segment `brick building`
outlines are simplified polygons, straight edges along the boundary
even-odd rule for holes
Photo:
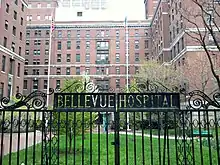
[[[204,90],[203,87],[204,83],[206,84],[205,91],[208,93],[216,89],[216,83],[212,76],[208,60],[205,51],[202,49],[200,44],[187,34],[194,35],[195,30],[196,26],[183,18],[184,11],[191,12],[192,16],[187,18],[197,24],[200,29],[204,29],[204,24],[202,19],[198,17],[194,20],[193,16],[200,12],[198,7],[190,0],[183,1],[179,0],[170,0],[166,1],[157,1],[156,6],[151,22],[152,48],[152,57],[162,64],[168,63],[172,65],[176,68],[179,68],[182,79],[180,85],[185,87],[189,91],[196,89]],[[215,71],[219,69],[219,58],[216,56],[220,53],[213,45],[213,39],[207,34],[206,39],[207,48],[213,52],[211,53],[216,54],[212,58],[215,67]],[[145,1],[146,11],[148,11],[152,6],[152,1]],[[210,19],[208,15],[204,17],[205,21]],[[214,18],[217,20],[218,16]],[[149,13],[149,17],[152,12]],[[217,21],[219,26],[219,21]]]
[[[125,40],[125,21],[57,21],[54,17],[55,31],[54,29],[51,45],[52,49],[51,54],[50,87],[53,88],[61,88],[65,78],[74,77],[81,77],[86,74],[95,82],[101,85],[106,89],[110,88],[118,89],[126,85],[126,62],[125,55],[126,51]],[[26,54],[25,58],[24,83],[24,94],[27,94],[34,90],[46,90],[47,86],[49,51],[49,38],[50,24],[52,17],[51,13],[56,13],[56,8],[58,4],[56,1],[51,0],[44,3],[34,2],[29,1],[30,6],[27,17],[28,21],[27,27]],[[129,21],[129,80],[131,80],[133,76],[138,70],[143,60],[150,58],[150,41],[149,23],[144,20],[142,21]],[[80,16],[78,12],[75,15]],[[49,17],[44,17],[45,14]]]
[[[5,0],[0,2],[0,58],[1,64],[0,81],[0,98],[4,96],[10,96],[14,95],[18,92],[23,92],[23,77],[25,57],[26,23],[27,1],[23,0]]]

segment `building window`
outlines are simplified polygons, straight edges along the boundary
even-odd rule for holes
[[[22,4],[21,9],[24,13],[24,4]]]
[[[5,72],[5,68],[6,60],[6,56],[3,55],[2,58],[2,71]]]
[[[33,69],[33,75],[39,75],[39,69]]]
[[[6,3],[6,12],[9,13],[9,4]]]
[[[57,62],[61,62],[61,54],[57,54]]]
[[[90,47],[90,41],[86,41],[86,49],[89,49]]]
[[[184,42],[184,38],[182,36],[181,41],[182,45],[182,49],[186,48],[185,47]]]
[[[37,5],[37,8],[41,8],[41,4],[39,2]]]
[[[50,34],[50,30],[46,30],[46,35],[49,36]]]
[[[25,55],[29,55],[29,50],[26,50],[25,53]]]
[[[40,20],[40,15],[37,15],[37,20]]]
[[[139,49],[139,41],[137,39],[135,42],[135,49]]]
[[[67,41],[67,48],[68,50],[71,49],[71,41]]]
[[[139,69],[136,65],[135,70],[135,74],[138,74],[139,73]]]
[[[18,63],[17,70],[17,77],[20,77],[20,63]]]
[[[120,54],[118,53],[116,53],[115,59],[116,63],[119,63],[120,61]]]
[[[26,40],[26,46],[29,46],[30,45],[30,41],[28,40]]]
[[[23,26],[23,18],[21,16],[20,24]]]
[[[116,30],[116,37],[120,35],[120,34],[119,30]]]
[[[139,30],[137,29],[135,29],[135,35],[136,37],[139,36]]]
[[[30,21],[32,20],[32,15],[27,15],[26,19],[27,17],[27,19],[25,20]]]
[[[28,65],[28,61],[29,63],[28,59],[25,59],[25,65]]]
[[[49,40],[46,40],[45,43],[45,45],[49,45]]]
[[[70,68],[68,66],[66,69],[66,75],[70,75]]]
[[[12,42],[11,49],[14,53],[15,51],[15,44],[16,43]]]
[[[76,54],[76,62],[80,62],[80,54]]]
[[[41,45],[41,40],[34,40],[34,45]]]
[[[62,36],[62,31],[60,29],[58,32],[58,37],[61,38]]]
[[[38,80],[33,80],[33,89],[36,90],[38,89]]]
[[[7,47],[7,39],[8,38],[4,37],[3,46],[6,47]]]
[[[120,41],[116,41],[116,49],[120,49]]]
[[[40,50],[34,50],[33,53],[34,51],[34,55],[40,55]]]
[[[145,49],[149,48],[149,41],[147,40],[143,41],[145,42]]]
[[[90,62],[90,54],[88,53],[87,52],[85,60],[87,64],[88,63]]]
[[[44,80],[44,89],[47,89],[47,80]]]
[[[23,36],[22,32],[20,32],[20,40],[22,40]]]
[[[48,75],[48,69],[44,69],[44,75]]]
[[[5,29],[8,30],[8,22],[9,21],[5,20]]]
[[[116,67],[116,74],[120,74],[120,67]]]
[[[80,41],[76,41],[76,49],[80,49]]]
[[[41,36],[41,30],[35,30],[35,36]]]
[[[17,27],[13,26],[12,33],[15,37],[16,35],[16,28]]]
[[[80,67],[76,67],[76,75],[80,75]]]
[[[67,37],[70,38],[71,38],[71,31],[69,29],[67,32]]]
[[[61,75],[61,68],[57,68],[56,70],[56,74],[59,75]]]
[[[0,99],[3,98],[4,94],[4,83],[1,82],[0,87]]]
[[[24,80],[23,87],[23,89],[27,89],[27,80]]]
[[[19,93],[19,86],[17,86],[16,89],[16,93]]]
[[[56,80],[56,89],[60,89],[61,84],[60,86],[60,80]]]
[[[24,71],[24,75],[28,75],[28,70],[26,68]]]
[[[57,46],[57,50],[61,50],[62,48],[61,41],[58,41]]]
[[[18,12],[14,11],[14,19],[17,20],[17,13]]]
[[[116,88],[120,88],[120,79],[116,79]]]
[[[13,73],[14,66],[13,68],[14,64],[14,60],[12,59],[10,59],[9,68],[10,66],[9,70],[10,68],[9,73],[10,74],[12,75]]]
[[[26,33],[26,37],[30,37],[30,30],[27,30]]]
[[[90,30],[86,30],[86,38],[89,38],[90,36]]]
[[[21,55],[21,47],[19,47],[19,49],[18,54]]]
[[[139,57],[139,53],[135,53],[135,62],[139,62],[140,61]]]
[[[80,30],[77,30],[77,38],[80,38]]]
[[[48,65],[48,59],[45,59],[44,62],[45,65]]]
[[[47,8],[51,8],[51,4],[47,4]]]
[[[66,62],[71,62],[71,54],[67,54],[66,57]]]
[[[90,69],[91,68],[87,67],[85,69],[87,75],[91,74],[90,73]]]
[[[77,17],[82,17],[83,12],[82,14],[82,12],[77,12]]]

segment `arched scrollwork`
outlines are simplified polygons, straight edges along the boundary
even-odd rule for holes
[[[1,103],[1,108],[4,109],[8,110],[11,109],[15,109],[23,107],[23,106],[27,108],[27,109],[31,109],[32,108],[36,110],[46,109],[46,101],[47,95],[50,95],[54,93],[54,89],[50,88],[49,90],[49,94],[47,94],[41,91],[35,91],[31,93],[27,96],[26,97],[20,93],[17,93],[15,96],[15,97],[18,101],[11,103],[11,102],[10,98],[6,97],[3,97],[1,100],[0,105]]]
[[[220,93],[215,93],[213,96],[213,100],[203,92],[199,90],[195,90],[189,93],[188,104],[189,108],[194,109],[204,109],[202,108],[206,109],[210,106],[214,106],[215,107],[220,108],[220,104],[219,104],[218,100],[220,97]]]

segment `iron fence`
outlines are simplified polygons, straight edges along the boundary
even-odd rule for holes
[[[158,108],[140,109],[118,109],[112,108],[99,110],[90,108],[84,109],[79,109],[73,111],[62,109],[64,110],[2,110],[0,117],[0,164],[21,165],[19,164],[32,165],[44,164],[47,165],[87,164],[102,165],[120,165],[141,165],[165,165],[174,164],[195,165],[220,164],[220,157],[219,148],[220,138],[219,134],[220,126],[220,113],[218,109],[209,110],[181,110],[169,108],[157,109]]]

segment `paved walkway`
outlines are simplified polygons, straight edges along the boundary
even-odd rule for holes
[[[8,133],[4,133],[3,140],[3,147],[4,145],[3,155],[7,155],[10,151],[10,134]],[[12,136],[11,148],[11,152],[17,152],[18,150],[18,133],[13,133]],[[19,150],[25,149],[26,147],[26,133],[20,133],[20,145]],[[34,132],[30,132],[29,134],[28,132],[28,147],[32,146],[33,144],[34,146]],[[35,144],[37,144],[41,142],[42,140],[42,133],[40,131],[36,131],[36,135],[35,138],[36,136]],[[2,135],[0,132],[0,154],[1,152],[1,141]]]

